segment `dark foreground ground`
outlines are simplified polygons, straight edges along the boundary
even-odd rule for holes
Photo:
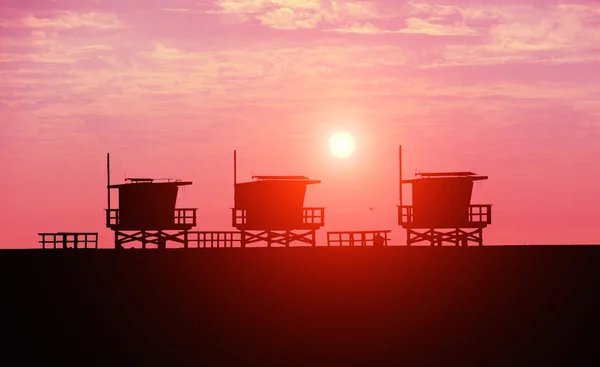
[[[596,351],[600,350],[599,297],[600,247],[534,246],[530,247],[438,248],[333,248],[156,250],[12,250],[0,251],[1,323],[0,365],[72,365],[142,365],[239,365],[248,366],[395,365],[478,366],[597,365]]]

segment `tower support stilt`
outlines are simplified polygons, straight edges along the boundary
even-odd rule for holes
[[[408,246],[422,242],[427,242],[432,246],[440,246],[444,243],[449,243],[458,246],[467,246],[471,243],[481,246],[483,245],[483,228],[467,229],[458,228],[454,229],[415,229],[407,228],[407,238],[406,242]]]
[[[316,246],[316,230],[263,230],[259,231],[241,230],[241,246],[244,247],[257,243],[266,243],[267,247],[289,247],[293,243],[300,243],[307,244],[311,246]]]
[[[167,241],[174,242],[180,244],[186,249],[188,246],[188,230],[178,231],[173,233],[169,233],[162,230],[151,230],[129,231],[115,230],[115,249],[123,249],[125,244],[128,244],[136,242],[141,243],[142,249],[146,249],[148,244],[155,245],[159,249],[167,249]]]

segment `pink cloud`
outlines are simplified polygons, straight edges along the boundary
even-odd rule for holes
[[[85,13],[63,12],[59,12],[46,17],[39,17],[31,15],[27,16],[3,21],[0,26],[5,27],[21,27],[30,28],[53,29],[68,29],[86,27],[101,29],[114,29],[123,28],[123,25],[115,14],[97,13]]]
[[[217,3],[220,9],[211,11],[217,13],[242,14],[247,16],[240,20],[256,19],[265,26],[281,30],[310,29],[335,26],[348,21],[381,17],[375,3],[369,3],[349,1],[309,0],[254,0],[250,1],[222,0]]]
[[[449,25],[437,23],[419,18],[412,17],[405,20],[407,26],[401,30],[400,33],[410,33],[425,34],[433,36],[462,36],[477,35],[477,31],[464,25],[458,24]]]

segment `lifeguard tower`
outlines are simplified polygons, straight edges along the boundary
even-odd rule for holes
[[[166,248],[166,241],[172,241],[182,244],[186,249],[188,245],[188,231],[196,225],[196,208],[176,208],[176,200],[179,186],[192,185],[192,182],[182,181],[160,180],[148,178],[126,178],[127,183],[111,185],[110,180],[110,155],[107,153],[107,182],[108,207],[106,211],[106,226],[115,232],[115,248],[121,249],[125,243],[140,242],[143,249],[149,244],[155,245],[160,249]],[[118,189],[119,209],[112,209],[110,197],[112,189]]]
[[[238,229],[241,233],[241,246],[245,247],[251,243],[266,242],[268,247],[276,244],[288,247],[292,242],[299,242],[316,246],[315,236],[316,230],[324,225],[324,208],[307,208],[303,206],[307,185],[320,183],[320,180],[311,180],[303,176],[253,176],[254,181],[237,183],[236,174],[236,153],[234,150],[234,208],[232,208],[232,226]]]
[[[471,204],[471,199],[474,181],[487,180],[488,176],[479,176],[472,172],[440,172],[418,173],[416,179],[402,180],[402,147],[399,151],[400,173],[400,204],[398,208],[399,225],[407,230],[407,246],[424,241],[440,246],[446,241],[457,246],[468,246],[470,241],[483,246],[483,229],[491,223],[491,205]],[[412,184],[412,205],[402,205],[402,184]]]

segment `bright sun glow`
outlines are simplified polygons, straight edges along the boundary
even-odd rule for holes
[[[353,136],[346,132],[337,132],[332,135],[329,139],[329,148],[333,155],[339,158],[344,158],[349,156],[353,153],[355,146]]]

